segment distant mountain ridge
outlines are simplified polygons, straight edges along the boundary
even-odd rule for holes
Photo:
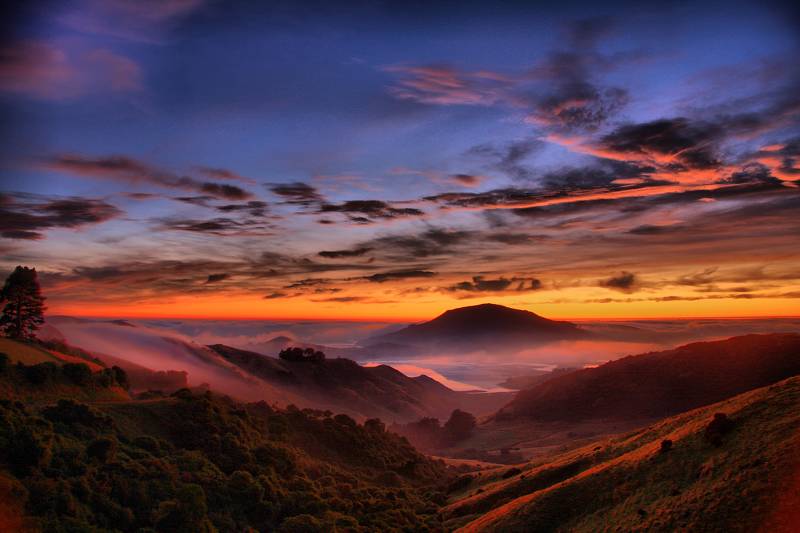
[[[692,343],[671,350],[634,355],[612,361],[598,367],[576,371],[556,377],[519,393],[511,403],[498,412],[497,419],[524,417],[540,420],[571,421],[594,418],[627,419],[664,417],[705,405],[800,374],[800,334],[781,334],[745,335],[724,340]]]
[[[452,347],[476,349],[489,349],[507,346],[519,347],[563,340],[591,339],[593,334],[570,322],[550,320],[529,311],[516,309],[496,304],[481,304],[449,310],[429,321],[408,326],[398,331],[370,338],[364,343],[369,347],[388,343],[415,346],[424,345],[431,348],[443,348]]]

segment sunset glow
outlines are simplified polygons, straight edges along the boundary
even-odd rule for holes
[[[797,37],[779,12],[750,4],[730,19],[709,6],[652,11],[628,8],[623,19],[610,7],[572,17],[551,8],[464,10],[452,24],[445,9],[418,10],[414,32],[393,9],[366,8],[347,16],[327,10],[229,11],[214,1],[167,2],[147,13],[124,3],[84,1],[32,14],[24,11],[0,65],[0,95],[15,133],[1,146],[0,266],[9,271],[20,263],[38,268],[51,315],[417,321],[462,305],[493,301],[559,318],[794,316],[800,314],[800,111],[796,67]]]

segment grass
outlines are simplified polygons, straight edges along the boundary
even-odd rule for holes
[[[0,353],[5,353],[9,358],[11,362],[21,362],[26,365],[32,365],[45,362],[53,362],[60,363],[61,361],[54,355],[45,349],[35,345],[2,337],[0,337]]]
[[[508,480],[492,481],[481,487],[483,491],[451,504],[442,511],[446,527],[463,531],[573,531],[577,532],[618,531],[754,531],[769,518],[781,496],[779,489],[797,465],[797,447],[800,441],[800,377],[743,394],[722,402],[673,417],[627,436],[603,441],[567,453],[543,464],[529,464],[523,473]],[[736,425],[720,447],[715,447],[703,438],[705,428],[716,412],[724,412]],[[659,452],[661,440],[673,440],[673,449],[665,453]]]

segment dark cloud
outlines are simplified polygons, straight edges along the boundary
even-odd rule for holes
[[[332,259],[355,257],[360,257],[372,250],[368,247],[362,247],[350,250],[343,250],[321,251],[318,254],[319,256]]]
[[[98,199],[74,197],[62,198],[51,198],[28,195],[0,194],[0,236],[9,239],[36,240],[44,237],[43,230],[58,228],[78,228],[101,223],[121,215],[121,211],[114,206]]]
[[[603,149],[622,154],[637,154],[651,156],[668,155],[673,157],[688,168],[708,169],[719,166],[720,162],[716,154],[716,142],[724,132],[718,124],[702,122],[696,122],[680,117],[671,119],[662,119],[645,123],[624,125],[600,139],[600,145]]]
[[[324,203],[324,199],[316,188],[305,183],[299,182],[285,184],[278,184],[268,185],[270,191],[274,194],[283,198],[285,203],[294,205],[307,206]]]
[[[494,279],[488,279],[483,276],[474,276],[471,281],[460,282],[445,289],[450,292],[458,292],[462,291],[469,292],[501,292],[509,290],[520,292],[536,290],[542,287],[541,280],[534,278],[517,278],[519,277],[508,278],[502,277]]]
[[[239,187],[226,184],[220,184],[199,180],[192,177],[179,175],[169,171],[158,169],[138,160],[125,156],[90,157],[74,154],[64,154],[48,159],[44,165],[51,170],[86,177],[119,181],[127,183],[143,183],[160,187],[195,191],[202,194],[230,200],[240,200],[252,197],[250,193]]]
[[[212,179],[219,180],[230,180],[243,182],[252,184],[256,182],[249,178],[244,177],[228,169],[211,167],[199,166],[194,168],[200,173]]]
[[[361,216],[349,216],[350,220],[359,223],[370,223],[374,219],[389,219],[407,217],[421,216],[425,214],[423,211],[413,208],[397,208],[392,206],[385,202],[377,200],[352,200],[337,204],[324,204],[320,206],[320,213],[338,212],[350,215],[356,214]]]
[[[226,280],[226,279],[230,278],[230,274],[226,273],[220,273],[216,274],[212,274],[208,275],[208,277],[206,281],[207,284],[214,283]]]
[[[267,203],[262,201],[251,200],[251,201],[245,203],[220,205],[215,207],[216,210],[223,212],[235,212],[246,211],[250,216],[257,217],[266,217]]]
[[[244,200],[251,197],[250,193],[239,187],[227,184],[221,184],[208,182],[201,185],[201,191],[216,197],[231,200]]]
[[[618,274],[600,282],[600,286],[607,288],[624,292],[634,292],[636,289],[637,280],[636,275],[630,272],[624,271]]]
[[[343,296],[339,297],[331,297],[329,298],[315,299],[311,301],[318,302],[335,302],[342,303],[357,302],[366,300],[367,298],[360,296]]]
[[[271,235],[272,231],[268,226],[257,221],[242,220],[242,221],[224,217],[221,217],[208,220],[186,219],[160,219],[160,230],[183,231],[197,233],[202,233],[219,236],[226,236]]]
[[[527,139],[507,143],[502,145],[490,144],[483,144],[474,146],[467,151],[467,155],[476,156],[482,159],[486,168],[501,172],[514,179],[523,180],[533,176],[533,171],[523,163],[528,157],[542,148],[544,143],[536,139]]]
[[[283,298],[288,296],[288,294],[283,292],[274,292],[262,297],[265,299],[276,299]]]
[[[375,252],[393,260],[406,260],[425,257],[445,255],[449,254],[454,247],[471,241],[475,237],[475,232],[458,230],[445,230],[437,228],[432,228],[420,234],[412,235],[395,235],[377,238],[363,244],[373,248]]]
[[[428,278],[436,276],[435,272],[423,270],[397,270],[395,271],[391,271],[373,274],[364,278],[372,282],[383,283],[383,282],[406,279],[419,278]]]
[[[450,174],[450,179],[456,183],[459,184],[470,187],[478,186],[482,181],[483,177],[470,174]]]

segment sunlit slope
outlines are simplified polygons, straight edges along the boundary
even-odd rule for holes
[[[787,506],[784,491],[798,474],[800,435],[800,378],[795,377],[770,386],[745,393],[725,401],[669,418],[636,433],[592,444],[557,457],[545,463],[523,465],[507,479],[497,476],[486,484],[469,486],[463,496],[442,510],[446,526],[461,531],[544,532],[553,531],[756,531],[766,523],[780,523],[776,508]],[[716,446],[706,436],[706,429],[716,413],[725,413],[733,425]],[[662,441],[672,440],[671,449],[662,452]]]
[[[129,399],[129,393],[115,383],[103,384],[101,379],[86,378],[86,383],[78,383],[63,372],[62,367],[68,370],[68,366],[84,365],[88,368],[87,372],[96,377],[102,372],[111,372],[96,363],[80,357],[51,350],[35,344],[13,340],[6,338],[0,338],[0,352],[8,358],[0,366],[0,399],[5,399],[36,403],[47,402],[60,398],[70,398],[88,401],[116,401]],[[18,362],[25,366],[20,367]]]

